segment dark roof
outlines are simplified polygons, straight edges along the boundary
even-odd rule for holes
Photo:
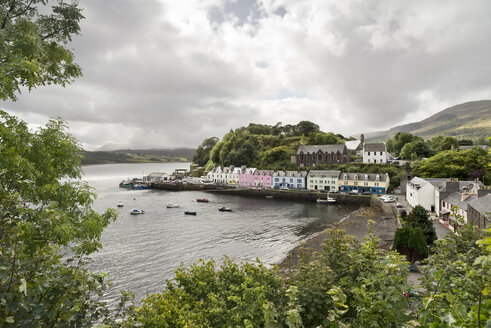
[[[364,147],[364,151],[386,151],[386,147],[385,143],[365,143]]]
[[[469,202],[469,205],[483,215],[489,212],[491,212],[491,194],[486,194],[485,196],[475,199]]]
[[[467,205],[470,201],[474,199],[475,198],[469,198],[463,201],[461,200],[461,196],[462,197],[460,192],[454,192],[442,199],[444,201],[450,203],[450,204],[458,207],[463,210],[467,210]]]
[[[340,178],[344,180],[345,175],[347,175],[347,179],[345,180],[350,180],[369,181],[382,181],[382,182],[386,181],[386,179],[388,175],[382,173],[378,174],[372,173],[341,173]],[[377,175],[380,176],[378,180],[376,179]],[[354,178],[357,177],[357,179]]]
[[[309,145],[299,146],[297,150],[297,154],[301,154],[299,153],[302,152],[305,154],[310,153],[316,153],[320,150],[324,153],[338,153],[336,152],[343,153],[346,149],[346,148],[345,144],[335,144],[333,145]]]
[[[309,177],[328,177],[335,176],[338,178],[341,173],[341,171],[333,170],[310,170],[308,176]]]

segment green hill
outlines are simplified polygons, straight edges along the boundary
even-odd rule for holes
[[[397,126],[386,131],[381,131],[364,134],[366,139],[372,141],[380,141],[385,140],[399,132],[407,132],[428,139],[439,135],[456,137],[460,139],[470,139],[485,138],[491,135],[491,100],[482,100],[463,103],[443,110],[422,121],[403,125]]]
[[[174,162],[187,162],[191,161],[196,149],[182,148],[176,148],[174,149],[134,149],[107,151],[84,151],[84,157],[82,161],[82,165],[97,164],[128,163],[151,163]]]

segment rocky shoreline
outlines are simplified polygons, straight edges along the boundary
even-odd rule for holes
[[[370,220],[374,221],[375,235],[381,239],[380,248],[390,250],[392,246],[393,236],[399,225],[396,213],[394,209],[391,205],[380,202],[376,202],[369,206],[363,206],[351,213],[345,218],[335,225],[346,232],[346,233],[355,237],[361,242],[367,233],[367,225]],[[326,229],[305,241],[300,245],[291,250],[289,253],[277,266],[281,269],[285,269],[294,267],[298,264],[299,254],[314,252],[318,252],[322,250],[322,243],[327,239]],[[333,225],[327,229],[334,227]]]

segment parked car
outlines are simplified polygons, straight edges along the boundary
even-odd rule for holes
[[[359,194],[358,190],[352,190],[348,192],[350,195],[355,195]]]
[[[368,191],[364,191],[366,192],[362,192],[361,195],[372,195],[372,193]]]

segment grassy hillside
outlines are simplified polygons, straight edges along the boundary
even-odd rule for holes
[[[372,141],[378,141],[385,140],[399,132],[407,132],[428,139],[440,135],[447,136],[451,136],[459,138],[473,139],[491,136],[491,100],[483,100],[464,103],[448,108],[422,121],[394,127],[389,130],[370,133],[365,134],[366,139]]]
[[[126,150],[104,151],[84,151],[84,158],[82,161],[82,165],[97,164],[128,163],[144,163],[178,162],[186,162],[191,161],[195,151],[194,149],[184,148],[178,148],[174,149],[159,149],[137,150]]]

